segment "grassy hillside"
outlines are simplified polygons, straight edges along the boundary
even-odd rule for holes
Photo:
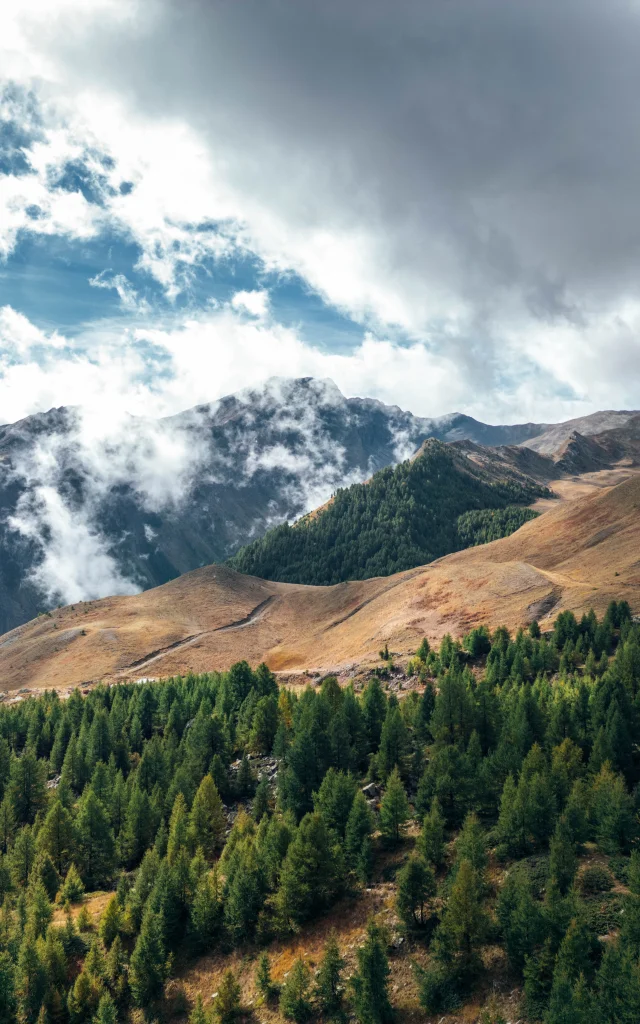
[[[477,542],[490,525],[491,539],[509,534],[528,517],[512,511],[488,523],[475,519],[458,521],[466,513],[489,509],[505,510],[511,505],[526,504],[546,490],[522,475],[506,477],[502,466],[498,472],[479,466],[449,446],[433,440],[427,442],[417,457],[398,466],[381,470],[368,482],[337,491],[333,500],[316,517],[309,517],[292,527],[285,525],[272,529],[262,538],[241,549],[228,563],[238,571],[271,580],[322,585],[386,575],[426,563]]]
[[[459,644],[446,637],[436,652],[423,642],[403,677],[387,662],[357,693],[330,678],[298,695],[278,688],[269,670],[238,663],[229,672],[93,690],[62,702],[51,693],[0,708],[0,1006],[3,1022],[96,1022],[190,1017],[190,1024],[226,1023],[257,1009],[264,1021],[353,1018],[359,1023],[430,1020],[460,1010],[462,1020],[494,1024],[507,1020],[615,1024],[639,1019],[640,831],[637,815],[640,633],[625,602],[612,603],[604,619],[561,613],[550,635],[477,628]]]

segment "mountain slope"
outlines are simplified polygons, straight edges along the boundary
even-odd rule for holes
[[[544,625],[567,607],[579,614],[593,606],[601,615],[612,598],[628,600],[635,614],[640,610],[640,474],[613,487],[597,490],[577,500],[557,504],[508,538],[453,554],[428,565],[388,577],[322,587],[267,582],[241,575],[220,564],[201,569],[146,593],[72,606],[42,617],[0,638],[0,680],[5,690],[28,686],[70,686],[90,680],[166,676],[178,673],[221,669],[244,657],[254,665],[265,659],[274,670],[332,669],[373,660],[386,641],[394,652],[413,652],[424,634],[434,641],[447,632],[458,635],[485,621],[493,628],[502,623],[513,629],[538,617]]]
[[[346,580],[382,576],[420,565],[468,545],[469,540],[458,528],[458,517],[475,510],[503,509],[516,503],[526,504],[547,492],[515,469],[512,461],[467,442],[460,447],[430,439],[424,443],[416,457],[396,467],[381,470],[366,483],[339,490],[332,501],[316,514],[291,528],[286,524],[271,530],[229,560],[229,564],[238,571],[276,581],[328,585]]]
[[[181,573],[225,557],[274,523],[294,518],[327,498],[338,486],[370,476],[372,472],[413,452],[434,427],[432,422],[369,400],[345,399],[331,382],[308,380],[270,382],[261,390],[248,391],[161,421],[130,418],[125,424],[97,423],[75,409],[58,409],[0,428],[0,631],[6,630],[58,602],[139,590],[166,582]]]
[[[577,433],[589,437],[623,427],[627,424],[629,420],[638,415],[637,411],[627,411],[606,410],[557,424],[548,424],[537,434],[518,442],[544,455],[552,455],[572,434]]]
[[[162,420],[130,417],[115,424],[101,414],[58,408],[0,428],[0,631],[4,631],[57,604],[154,587],[198,567],[228,557],[273,526],[296,518],[326,501],[338,488],[367,479],[377,470],[408,458],[429,435],[450,443],[467,439],[483,445],[521,445],[544,433],[548,424],[488,426],[460,413],[429,420],[370,399],[345,398],[332,382],[304,378],[297,380],[274,379],[263,385]],[[523,460],[540,458],[529,448],[519,448]]]

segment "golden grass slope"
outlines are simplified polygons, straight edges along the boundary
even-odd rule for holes
[[[62,688],[99,680],[133,679],[221,669],[244,657],[253,665],[265,660],[274,670],[339,669],[374,659],[384,642],[401,655],[414,651],[423,635],[438,641],[445,632],[459,635],[480,622],[516,628],[536,618],[549,623],[560,610],[570,608],[578,614],[592,606],[601,613],[612,598],[629,600],[634,612],[640,611],[640,475],[635,475],[612,486],[595,486],[575,499],[556,503],[508,538],[448,556],[431,564],[389,577],[322,587],[273,583],[244,576],[218,564],[189,573],[163,586],[132,597],[118,597],[68,607],[39,618],[0,638],[0,685],[7,691],[29,686]]]

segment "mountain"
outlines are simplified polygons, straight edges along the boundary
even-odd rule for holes
[[[385,642],[399,655],[414,651],[424,635],[437,642],[447,631],[458,637],[480,623],[515,629],[537,617],[545,629],[560,611],[571,608],[578,616],[592,607],[602,615],[611,599],[628,600],[634,613],[640,612],[640,475],[635,474],[613,487],[594,487],[589,494],[572,501],[555,502],[548,510],[507,538],[449,555],[430,564],[391,576],[322,587],[269,582],[240,574],[223,564],[202,568],[145,593],[73,605],[42,616],[0,638],[0,680],[6,690],[24,686],[67,687],[93,680],[133,679],[222,669],[245,657],[254,666],[264,659],[275,670],[332,670],[374,661]]]
[[[482,517],[474,519],[481,510],[503,510],[503,532],[519,526],[535,513],[512,506],[528,504],[549,492],[517,469],[519,450],[482,448],[470,442],[445,443],[429,438],[414,459],[379,471],[367,482],[339,490],[330,504],[292,527],[286,524],[274,528],[233,556],[228,563],[238,571],[276,581],[327,585],[347,580],[387,575],[422,564],[474,543],[474,526],[487,527]]]
[[[370,478],[377,470],[409,458],[429,436],[445,442],[469,441],[482,445],[522,445],[543,436],[548,424],[486,425],[460,413],[430,420],[367,398],[345,398],[331,381],[274,379],[263,385],[161,420],[134,416],[113,422],[101,413],[60,407],[0,428],[0,631],[5,631],[58,604],[134,592],[161,584],[197,567],[225,559],[275,525],[293,520],[322,504],[339,488]],[[520,447],[522,459],[539,457],[534,450]]]
[[[606,410],[557,424],[545,425],[543,430],[518,442],[544,455],[552,455],[571,435],[576,433],[588,437],[624,427],[632,418],[638,415],[637,411],[624,411]]]

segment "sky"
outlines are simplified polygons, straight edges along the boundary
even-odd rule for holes
[[[345,395],[374,397],[426,417],[461,411],[490,422],[555,421],[601,409],[640,407],[640,6],[637,0],[537,0],[534,5],[497,0],[87,0],[25,0],[0,6],[0,423],[62,405],[79,405],[109,417],[169,415],[275,376],[332,378]]]

